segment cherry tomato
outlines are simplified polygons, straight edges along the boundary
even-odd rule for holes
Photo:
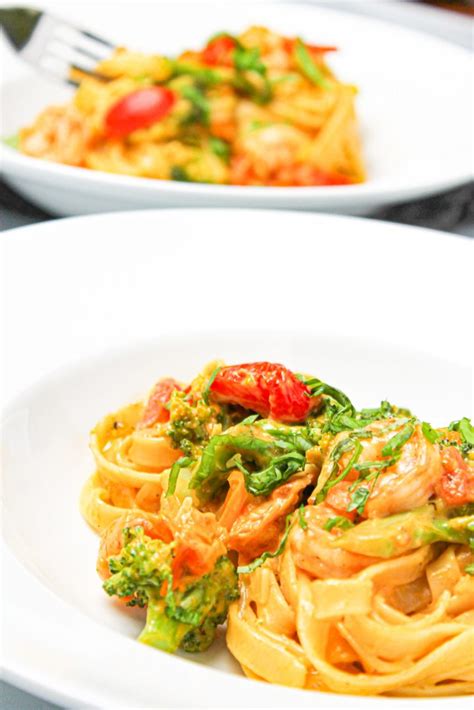
[[[169,401],[172,394],[175,390],[182,390],[181,386],[172,378],[166,378],[159,381],[155,386],[149,398],[141,419],[139,425],[141,428],[153,426],[156,423],[163,423],[169,421],[169,412],[165,406]]]
[[[311,398],[309,388],[304,384],[289,370],[282,365],[266,362],[258,362],[247,364],[225,367],[219,371],[210,388],[215,400],[219,402],[227,402],[237,404],[259,413],[262,417],[269,417],[284,422],[296,422],[304,420],[312,409],[320,403],[320,398]]]
[[[224,35],[222,35],[210,41],[202,52],[202,61],[208,65],[232,65],[232,53],[235,48],[236,44],[235,40],[231,37]]]
[[[436,487],[436,492],[444,501],[449,506],[454,506],[463,505],[469,502],[474,502],[474,473],[467,463],[462,457],[458,449],[453,446],[445,447],[441,452],[441,459],[443,467],[443,473]]]
[[[107,136],[114,138],[121,138],[138,129],[146,128],[165,117],[170,111],[176,100],[176,93],[165,87],[153,86],[140,89],[129,94],[117,101],[109,110],[105,117],[105,125]]]

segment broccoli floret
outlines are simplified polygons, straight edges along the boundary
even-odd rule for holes
[[[215,406],[206,404],[202,398],[195,400],[188,400],[186,393],[175,391],[172,396],[169,403],[170,419],[168,434],[174,447],[179,449],[189,456],[193,454],[208,441],[212,427],[221,419],[220,410]]]
[[[132,529],[127,528],[123,530],[124,546],[119,556],[109,558],[109,566],[112,576],[104,582],[104,589],[110,596],[129,597],[127,604],[131,606],[147,606],[146,626],[138,638],[144,643],[172,653],[180,647],[189,652],[205,651],[214,639],[217,626],[225,621],[230,603],[238,597],[237,574],[231,561],[225,556],[221,556],[208,574],[198,578],[194,577],[183,588],[173,589],[172,567],[174,544],[151,538],[145,534],[143,528],[137,526]]]

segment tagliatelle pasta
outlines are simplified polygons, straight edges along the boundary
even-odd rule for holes
[[[308,44],[299,39],[285,37],[262,27],[251,27],[239,35],[219,34],[213,37],[202,50],[184,52],[176,59],[118,49],[95,69],[99,78],[75,74],[79,86],[69,105],[46,108],[32,125],[21,130],[19,144],[21,151],[31,156],[95,170],[147,178],[240,185],[299,186],[346,185],[364,181],[365,174],[355,110],[356,88],[336,78],[326,62],[326,55],[337,48]]]
[[[227,367],[216,361],[187,385],[168,378],[157,383],[148,398],[108,415],[92,430],[91,444],[97,468],[83,489],[80,505],[84,516],[101,537],[98,567],[106,592],[130,605],[147,606],[147,621],[139,640],[161,650],[198,652],[211,645],[217,626],[227,620],[227,646],[249,678],[314,691],[366,695],[377,694],[419,697],[456,695],[474,693],[474,429],[466,417],[438,430],[386,401],[376,408],[357,410],[345,394],[317,378],[295,374],[278,364],[254,363]]]

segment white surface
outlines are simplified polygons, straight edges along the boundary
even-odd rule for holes
[[[11,549],[27,571],[7,551],[4,563],[5,594],[4,649],[9,681],[69,707],[298,706],[341,707],[349,701],[341,696],[319,696],[255,683],[151,650],[133,641],[138,621],[118,611],[102,594],[94,572],[96,540],[78,516],[77,494],[91,467],[86,433],[99,415],[144,391],[161,374],[191,375],[208,357],[274,357],[334,380],[365,405],[388,395],[436,423],[472,412],[470,341],[466,326],[472,247],[468,241],[429,231],[355,219],[292,213],[169,210],[61,220],[2,234],[7,307],[5,311],[5,394],[9,399],[33,381],[66,363],[66,369],[48,378],[12,405],[5,424],[4,451],[5,532]],[[405,700],[351,699],[351,708],[407,706]],[[227,667],[229,657],[218,649],[210,653],[221,667]],[[105,349],[140,341],[127,352],[105,353]],[[177,343],[160,337],[168,331],[190,339]],[[449,706],[449,700],[430,701],[430,709]],[[279,331],[278,339],[264,331]],[[467,699],[455,702],[462,709]]]
[[[364,213],[389,203],[411,199],[445,190],[467,181],[472,176],[472,111],[471,92],[472,68],[467,51],[438,39],[365,17],[336,12],[324,7],[260,3],[179,4],[133,5],[140,14],[140,22],[130,23],[130,9],[121,3],[111,11],[108,3],[54,5],[45,3],[63,16],[103,34],[106,26],[108,36],[134,47],[174,54],[186,46],[198,46],[219,27],[237,31],[252,23],[264,24],[290,35],[302,34],[309,42],[333,42],[342,49],[329,60],[340,78],[360,85],[358,108],[369,177],[364,185],[314,188],[262,188],[202,185],[150,180],[95,172],[31,159],[5,146],[1,148],[4,173],[9,183],[32,201],[56,214],[75,214],[117,209],[164,206],[244,206],[326,210],[335,212]],[[7,65],[3,90],[3,134],[8,135],[30,121],[43,106],[66,99],[69,91],[38,76],[4,50]]]

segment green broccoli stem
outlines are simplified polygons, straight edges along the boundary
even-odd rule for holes
[[[145,627],[138,638],[139,641],[158,649],[171,653],[175,652],[180,646],[185,636],[192,628],[192,626],[175,620],[169,617],[166,612],[166,604],[163,598],[150,598],[148,602],[147,614]]]
[[[423,546],[436,542],[444,542],[460,544],[469,544],[474,534],[474,516],[467,516],[449,519],[442,517],[435,517],[435,508],[431,505],[426,505],[414,510],[382,518],[377,518],[366,520],[347,531],[332,542],[332,546],[356,553],[375,557],[388,558],[397,556]]]

